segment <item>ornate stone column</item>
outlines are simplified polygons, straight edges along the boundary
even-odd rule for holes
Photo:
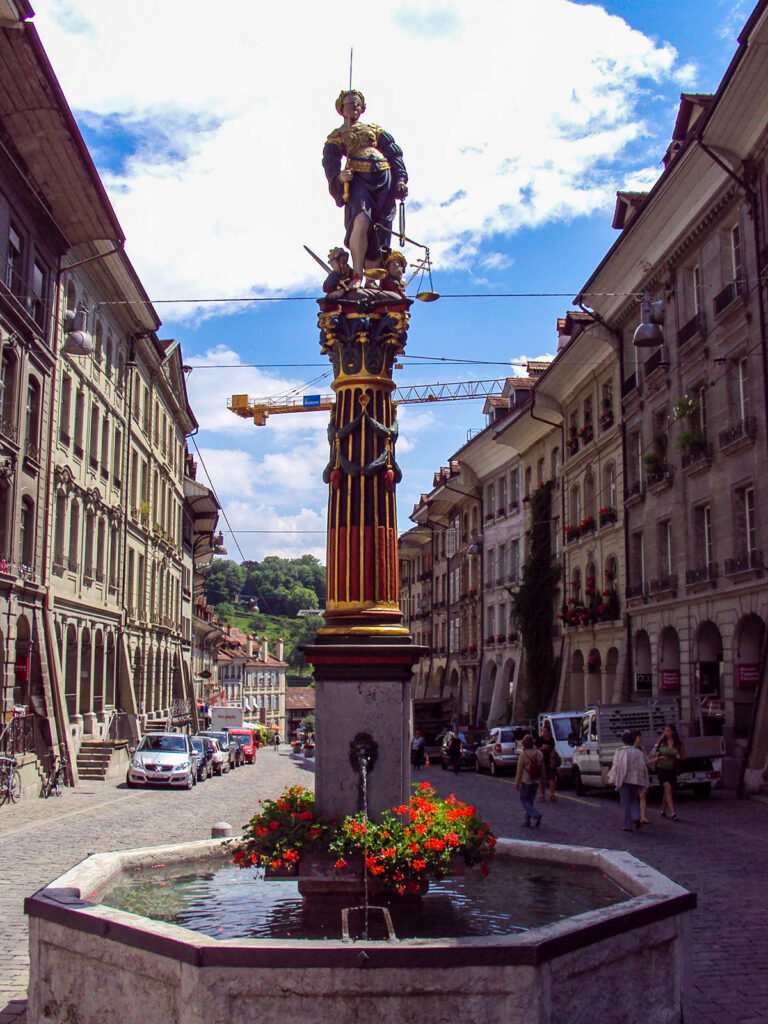
[[[395,488],[401,476],[395,457],[397,423],[392,401],[394,363],[405,347],[411,301],[396,292],[370,288],[353,290],[348,297],[321,299],[319,320],[321,349],[332,361],[336,399],[328,431],[330,455],[323,479],[329,486],[327,557],[327,602],[324,627],[319,630],[314,645],[303,648],[314,669],[316,685],[316,800],[322,814],[350,814],[362,809],[360,775],[350,755],[356,738],[363,734],[371,740],[375,754],[368,772],[368,810],[372,819],[391,806],[407,802],[410,797],[410,717],[412,668],[424,649],[414,646],[398,605],[398,563]]]

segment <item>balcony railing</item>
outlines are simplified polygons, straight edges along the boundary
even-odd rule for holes
[[[669,467],[665,467],[647,473],[647,486],[650,488],[660,487],[663,485],[668,485],[672,483],[673,473]]]
[[[744,295],[746,290],[745,282],[739,281],[733,281],[724,287],[715,297],[713,301],[713,310],[716,317],[723,312],[738,298]]]
[[[713,448],[711,444],[701,444],[683,452],[681,458],[681,465],[683,470],[687,470],[699,464],[702,468],[711,464],[713,457]]]
[[[676,591],[678,583],[678,575],[675,573],[656,579],[650,580],[650,592],[654,594],[671,591]]]
[[[752,416],[748,416],[734,424],[719,434],[719,445],[722,450],[737,442],[743,440],[755,440],[757,427],[756,418]]]
[[[658,368],[663,365],[668,366],[669,362],[669,358],[665,345],[654,351],[651,355],[643,364],[644,374],[646,377],[653,373]]]
[[[700,312],[694,315],[691,319],[684,324],[677,334],[677,340],[678,346],[682,346],[698,335],[704,336],[706,333],[706,318],[704,314]]]
[[[718,568],[716,563],[707,563],[697,568],[686,571],[686,585],[693,585],[716,580],[718,573]]]
[[[725,575],[735,575],[741,573],[762,569],[763,567],[763,559],[761,550],[754,549],[749,551],[744,552],[739,556],[725,560],[724,565],[724,569]]]

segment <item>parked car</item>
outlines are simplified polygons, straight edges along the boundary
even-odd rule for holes
[[[227,731],[230,737],[234,739],[242,750],[243,758],[243,763],[253,764],[255,758],[256,746],[254,736],[252,730],[245,727],[239,728],[229,728]]]
[[[479,772],[487,770],[494,776],[505,771],[516,771],[519,754],[519,741],[531,730],[527,727],[510,725],[491,728],[475,751],[475,770]]]
[[[224,750],[228,752],[229,769],[233,769],[242,763],[242,753],[238,745],[232,737],[225,731],[217,731],[208,730],[201,731],[198,735],[216,739],[220,742]]]
[[[214,774],[213,762],[214,758],[214,741],[207,737],[197,735],[192,737],[192,744],[197,754],[198,766],[198,781],[204,781]]]
[[[133,752],[126,778],[127,786],[148,785],[166,785],[193,788],[197,782],[197,755],[189,736],[183,733],[147,733]]]
[[[230,771],[230,763],[229,750],[222,745],[221,741],[213,737],[202,737],[209,740],[213,747],[213,759],[212,766],[213,774],[220,776]]]
[[[476,764],[476,750],[483,738],[483,733],[458,730],[457,734],[461,743],[459,768],[474,768]],[[455,732],[450,730],[443,735],[441,742],[441,765],[444,771],[451,766],[449,751]]]

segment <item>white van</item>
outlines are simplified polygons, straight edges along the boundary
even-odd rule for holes
[[[572,778],[573,756],[573,743],[568,741],[579,735],[583,718],[585,711],[549,712],[539,714],[537,725],[539,737],[545,723],[549,724],[555,743],[555,748],[561,759],[561,763],[558,769],[558,782],[570,782]]]

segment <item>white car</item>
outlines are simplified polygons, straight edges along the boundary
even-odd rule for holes
[[[168,785],[191,789],[197,784],[197,755],[188,736],[182,733],[147,733],[133,753],[126,780],[128,786],[149,785]]]
[[[220,776],[230,771],[230,767],[229,750],[224,747],[219,739],[215,737],[209,737],[214,746],[214,752],[212,765],[213,773]]]

